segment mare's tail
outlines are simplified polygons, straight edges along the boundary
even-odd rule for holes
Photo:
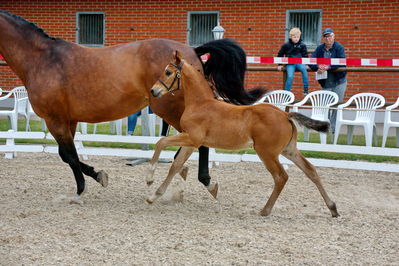
[[[319,132],[327,133],[329,129],[330,123],[325,121],[321,121],[312,119],[306,116],[296,112],[292,112],[288,113],[288,119],[292,119],[296,120],[299,124],[307,128],[309,128],[315,130]]]
[[[246,105],[252,104],[258,100],[266,92],[266,88],[262,87],[256,87],[249,91],[245,90],[244,83],[245,72],[247,67],[246,62],[246,54],[239,44],[230,39],[222,39],[208,42],[194,49],[199,57],[207,53],[211,55],[204,65],[204,72],[207,79],[213,82],[217,91],[221,97],[226,98],[232,103]]]

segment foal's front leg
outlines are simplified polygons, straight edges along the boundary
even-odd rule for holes
[[[147,200],[147,202],[151,204],[152,203],[157,199],[163,195],[167,189],[173,179],[174,176],[181,171],[185,162],[186,162],[193,152],[195,148],[191,147],[182,147],[180,152],[173,162],[170,168],[167,176],[163,182],[160,186]]]
[[[161,138],[156,144],[154,153],[152,158],[149,163],[148,172],[147,176],[146,177],[146,181],[147,185],[151,185],[153,183],[154,179],[154,175],[159,158],[161,152],[165,147],[172,146],[194,146],[192,142],[187,133],[179,133],[178,135],[165,137]],[[182,176],[184,179],[184,170]]]
[[[146,181],[149,186],[153,183],[154,179],[154,175],[157,163],[161,152],[165,147],[172,146],[182,146],[181,150],[177,156],[172,166],[175,171],[174,164],[176,169],[181,160],[186,157],[189,150],[187,146],[191,147],[195,147],[195,146],[189,137],[188,133],[181,133],[174,136],[165,137],[159,140],[156,144],[155,151],[153,156],[149,163],[148,176],[147,174]],[[189,155],[183,162],[178,170],[179,171],[181,170],[184,162],[188,159]],[[190,156],[194,148],[189,148],[192,150]],[[186,148],[182,147],[186,145]],[[181,158],[178,160],[176,159]]]

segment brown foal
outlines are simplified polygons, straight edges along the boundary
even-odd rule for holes
[[[185,162],[196,148],[202,145],[210,147],[233,150],[246,148],[252,146],[273,177],[275,185],[271,195],[260,214],[264,216],[269,215],[277,199],[288,179],[288,175],[279,161],[278,156],[281,154],[295,163],[315,184],[322,196],[333,217],[339,216],[336,205],[329,197],[323,186],[314,166],[303,156],[297,148],[297,130],[293,120],[309,128],[322,132],[326,132],[329,126],[328,122],[317,121],[295,112],[287,113],[269,104],[263,104],[248,106],[237,106],[215,99],[206,80],[196,69],[182,59],[177,50],[174,55],[174,61],[167,65],[163,74],[151,89],[152,96],[159,98],[170,91],[176,90],[179,83],[184,87],[184,93],[185,109],[180,121],[182,132],[178,135],[166,137],[158,141],[153,157],[150,163],[150,171],[147,181],[151,184],[159,156],[162,149],[168,146],[184,146],[173,163],[166,178],[157,191],[146,200],[151,204],[165,192],[173,177],[182,169]]]

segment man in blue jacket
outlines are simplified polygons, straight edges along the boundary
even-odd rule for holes
[[[342,65],[323,65],[310,65],[310,68],[317,71],[318,74],[322,74],[327,71],[327,75],[326,79],[319,79],[318,81],[321,86],[323,90],[327,90],[332,91],[338,94],[340,103],[343,101],[347,85],[346,72],[331,72],[340,67],[345,67]],[[335,41],[335,36],[334,31],[330,28],[326,28],[322,33],[322,44],[318,46],[312,54],[311,58],[346,58],[344,48],[339,42]],[[330,118],[331,128],[332,133],[335,134],[335,127],[337,110],[332,110]]]

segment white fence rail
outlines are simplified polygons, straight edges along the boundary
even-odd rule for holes
[[[5,138],[6,141],[5,145],[0,145],[0,152],[5,154],[5,158],[11,159],[15,157],[17,152],[44,152],[44,145],[37,145],[15,144],[15,139],[45,139],[45,132],[14,132],[12,129],[7,132],[0,132],[0,138]]]
[[[112,156],[130,157],[141,158],[151,158],[153,154],[153,150],[124,149],[112,148],[90,147],[84,147],[83,141],[110,142],[148,144],[155,144],[161,137],[139,136],[129,136],[90,134],[81,134],[78,132],[75,137],[75,142],[78,154],[87,159],[89,155]],[[0,132],[0,139],[7,139],[4,145],[0,144],[0,153],[5,153],[5,157],[10,159],[15,157],[17,152],[39,152],[58,153],[58,147],[53,145],[32,144],[16,144],[14,139],[54,139],[52,135],[41,132],[15,132],[11,130],[7,132]],[[325,144],[310,143],[298,142],[298,149],[306,151],[336,152],[341,153],[390,156],[399,157],[399,148],[389,148]],[[319,159],[310,158],[309,160],[316,166],[350,169],[355,169],[372,170],[390,172],[399,172],[399,164],[379,163],[355,161]],[[260,162],[259,156],[252,154],[228,154],[216,153],[212,148],[209,157],[210,162],[238,162],[243,161]],[[175,151],[163,151],[159,159],[173,159]],[[293,163],[280,155],[280,161],[284,164],[289,165]],[[193,160],[198,160],[198,153],[195,153],[188,159]]]

